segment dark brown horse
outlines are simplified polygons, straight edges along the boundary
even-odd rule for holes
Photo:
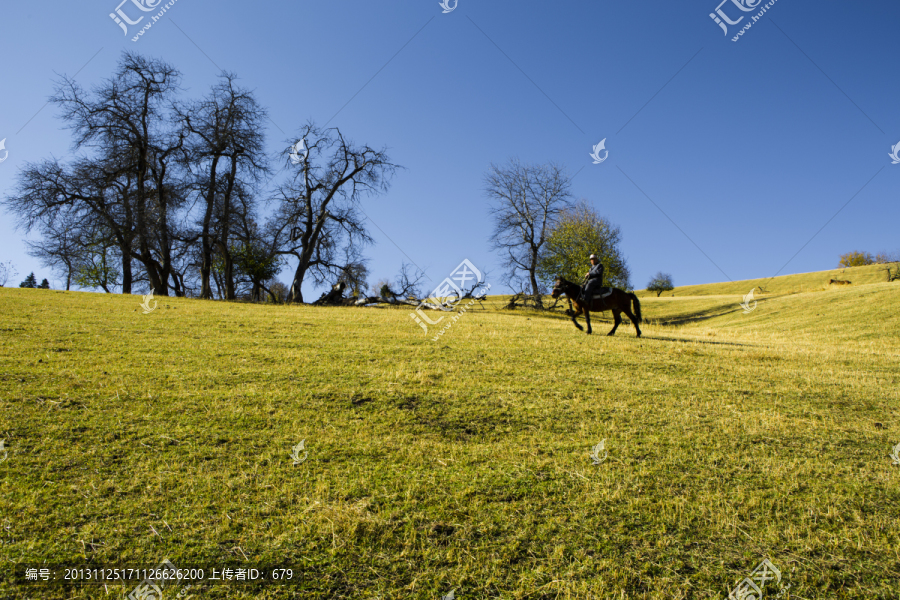
[[[579,330],[584,330],[575,318],[579,315],[584,314],[587,326],[587,335],[592,333],[590,318],[590,312],[600,312],[608,310],[612,310],[615,322],[612,329],[607,335],[612,336],[622,321],[620,315],[623,311],[634,324],[638,338],[642,334],[638,324],[642,321],[640,303],[638,297],[633,293],[629,293],[616,288],[611,288],[611,292],[608,296],[593,299],[586,303],[579,299],[581,292],[581,287],[560,277],[556,281],[551,296],[555,299],[564,293],[576,309],[572,314],[572,321]],[[632,302],[634,306],[634,315],[631,310]]]

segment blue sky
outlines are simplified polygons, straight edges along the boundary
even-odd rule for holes
[[[677,286],[832,269],[843,251],[898,251],[900,169],[887,155],[900,140],[900,84],[896,63],[900,4],[891,0],[858,3],[779,0],[735,43],[730,38],[760,9],[743,13],[729,0],[721,8],[732,20],[746,16],[726,37],[710,17],[719,0],[608,2],[592,0],[498,2],[462,0],[446,15],[436,0],[251,2],[179,0],[136,42],[109,18],[119,0],[82,3],[5,3],[0,10],[1,63],[0,139],[6,138],[7,159],[0,165],[0,196],[11,192],[17,170],[28,161],[71,154],[71,136],[47,101],[57,74],[73,75],[87,87],[111,75],[124,49],[164,59],[182,71],[186,96],[202,96],[222,69],[236,72],[271,114],[266,138],[272,154],[285,149],[306,120],[338,127],[351,140],[389,149],[390,158],[402,166],[387,194],[363,202],[377,243],[368,249],[372,278],[393,277],[402,262],[413,260],[437,284],[465,257],[490,274],[497,292],[501,263],[488,244],[492,228],[482,180],[491,162],[502,163],[512,157],[535,163],[555,161],[574,175],[573,192],[621,228],[623,249],[638,289],[658,270],[671,273]],[[61,287],[36,260],[26,255],[22,235],[5,214],[0,219],[0,261],[12,260],[22,279],[30,270]],[[591,147],[605,137],[609,158],[600,165],[591,164]],[[134,19],[141,13],[129,1],[121,8]],[[306,286],[305,297],[319,294]]]

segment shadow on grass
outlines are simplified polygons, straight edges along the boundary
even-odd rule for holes
[[[744,347],[759,347],[755,344],[750,344],[718,341],[673,337],[662,337],[646,335],[642,335],[640,340],[652,340],[685,343],[694,343],[714,345],[722,345]]]
[[[653,321],[658,321],[660,325],[667,326],[674,326],[702,322],[710,319],[744,311],[740,306],[734,307],[729,306],[728,308],[722,307],[689,313],[680,315],[666,319],[653,319]]]

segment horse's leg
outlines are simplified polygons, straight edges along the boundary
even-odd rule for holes
[[[639,327],[637,319],[628,307],[625,307],[623,310],[633,324],[636,330],[636,337],[641,337],[641,331]]]
[[[576,310],[572,310],[572,320],[575,325],[579,330],[583,330],[582,326],[577,322],[577,316],[581,311],[578,304],[576,302],[575,307]]]
[[[610,336],[614,335],[617,328],[622,321],[619,310],[613,310],[614,321],[614,325],[611,331],[606,335]]]
[[[592,334],[592,329],[590,319],[590,313],[586,306],[584,309],[584,314],[587,326],[587,330],[586,333],[588,334]]]

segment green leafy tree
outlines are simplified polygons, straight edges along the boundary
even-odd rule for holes
[[[117,259],[113,256],[114,240],[104,239],[98,235],[85,242],[80,256],[74,265],[73,281],[78,286],[84,288],[101,288],[107,293],[112,293],[111,288],[119,285],[120,272],[116,266]]]
[[[264,282],[273,278],[278,272],[280,264],[279,257],[268,252],[261,246],[251,243],[245,243],[240,246],[232,249],[231,254],[239,274],[242,274],[249,278],[252,284],[251,298],[254,302],[261,300],[262,290],[265,289]]]
[[[660,272],[659,271],[650,281],[647,286],[647,291],[656,292],[658,297],[664,292],[673,290],[674,287],[671,275]]]
[[[37,287],[36,277],[32,271],[26,278],[22,283],[21,282],[19,288],[29,288],[33,289]]]
[[[862,252],[854,251],[843,254],[840,257],[839,267],[855,267],[875,264],[875,259],[869,252]]]
[[[40,289],[50,289],[50,285],[48,279],[44,278],[39,286]]]
[[[630,273],[624,256],[619,246],[621,239],[620,229],[604,218],[599,216],[592,206],[585,201],[581,201],[574,207],[563,211],[557,223],[551,230],[539,260],[538,273],[541,282],[549,286],[559,276],[576,283],[581,282],[590,267],[589,258],[590,254],[596,254],[604,267],[604,284],[624,289],[631,290]]]

